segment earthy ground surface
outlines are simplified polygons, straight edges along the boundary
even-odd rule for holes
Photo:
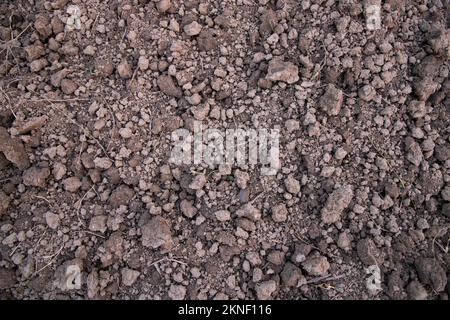
[[[365,7],[377,1],[337,0],[185,0],[55,0],[2,0],[0,6],[0,299],[449,299],[450,134],[450,5],[448,0],[382,0],[381,29],[371,32],[366,25]],[[201,120],[206,128],[280,128],[281,168],[276,176],[262,176],[258,166],[177,166],[169,162],[172,130],[193,127],[193,120]],[[369,266],[380,268],[381,290],[372,290],[367,284]],[[79,19],[66,12],[69,4],[80,7]],[[76,270],[82,271],[78,287]]]

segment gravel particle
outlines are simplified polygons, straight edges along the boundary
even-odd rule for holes
[[[123,268],[121,271],[122,280],[122,284],[125,286],[132,286],[136,281],[140,274],[138,271],[127,268]]]
[[[23,183],[27,186],[40,187],[45,187],[47,179],[48,178],[50,174],[50,170],[47,168],[45,168],[31,167],[24,172],[22,179],[23,179]]]
[[[59,216],[58,215],[51,212],[46,212],[45,215],[45,219],[47,224],[51,229],[55,230],[59,226],[60,220]]]
[[[291,176],[287,176],[289,177],[285,179],[284,183],[287,191],[292,194],[297,194],[301,191],[300,182]]]
[[[189,218],[193,218],[197,212],[197,208],[194,206],[192,202],[187,200],[183,200],[180,204],[180,208],[182,212],[185,216]]]
[[[322,109],[330,116],[334,116],[338,115],[341,109],[343,102],[343,91],[337,88],[332,84],[329,84],[326,89],[324,95],[320,98],[319,103]]]
[[[297,287],[300,281],[303,277],[300,268],[289,262],[287,262],[284,267],[281,273],[280,274],[281,279],[283,284],[288,287]]]
[[[371,101],[375,98],[376,94],[376,90],[371,86],[369,85],[365,85],[358,91],[358,95],[360,99],[366,102],[370,102]]]
[[[59,181],[60,180],[64,177],[67,172],[67,167],[63,164],[59,162],[57,164],[56,162],[53,168],[52,173],[55,179],[55,180]]]
[[[114,67],[111,61],[107,60],[100,58],[102,59],[97,59],[95,62],[95,74],[100,77],[107,77],[111,75],[113,73]]]
[[[307,258],[307,260],[302,263],[302,266],[308,274],[315,276],[322,276],[326,275],[330,267],[330,265],[326,257],[322,256],[318,256],[318,257],[311,258]]]
[[[445,288],[447,284],[447,276],[445,271],[437,260],[433,258],[424,258],[422,257],[416,260],[415,265],[419,278],[422,283],[426,284],[431,285],[433,289],[437,292],[442,292]]]
[[[256,284],[255,289],[258,300],[266,300],[270,299],[272,295],[277,289],[277,283],[273,280],[269,280]]]
[[[172,300],[182,300],[185,298],[186,294],[187,291],[185,287],[181,285],[176,285],[172,284],[169,289],[168,294],[169,298]]]
[[[202,27],[198,22],[194,21],[190,23],[186,25],[185,25],[183,29],[185,33],[189,36],[193,36],[197,35],[201,32],[202,28]]]
[[[62,79],[61,82],[61,90],[62,90],[64,94],[68,95],[72,94],[78,89],[78,85],[72,80],[68,79]]]
[[[434,93],[435,93],[438,87],[438,84],[428,77],[427,77],[415,82],[413,84],[415,92],[420,101],[427,101],[430,96]]]
[[[98,157],[94,159],[94,163],[95,167],[102,170],[106,170],[110,168],[112,166],[112,162],[109,158],[103,157]]]
[[[79,178],[77,177],[72,177],[65,179],[63,182],[65,190],[70,192],[74,192],[78,191],[82,184]]]
[[[22,135],[41,128],[45,125],[49,117],[45,116],[41,116],[39,117],[34,117],[29,119],[17,129],[18,133]]]
[[[189,188],[193,190],[201,190],[204,186],[206,183],[206,179],[205,175],[201,174],[196,176],[195,176],[192,181],[189,185]]]
[[[149,59],[143,56],[140,56],[138,62],[138,66],[140,70],[144,72],[145,71],[149,68]]]
[[[413,138],[409,137],[405,140],[406,158],[407,160],[416,166],[419,166],[420,164],[423,160],[423,154],[419,144],[418,144]]]
[[[428,294],[426,290],[420,282],[416,281],[413,281],[407,286],[406,290],[408,294],[409,299],[414,300],[426,300],[428,296]]]
[[[343,212],[349,205],[353,197],[353,189],[351,185],[345,185],[333,191],[329,196],[324,207],[321,212],[322,221],[327,224],[335,223],[335,222],[339,221]]]
[[[408,111],[412,118],[423,118],[426,114],[426,106],[424,101],[413,100],[409,103],[408,107]]]
[[[285,62],[279,59],[273,58],[269,63],[268,71],[266,77],[267,80],[274,81],[281,81],[285,82],[289,84],[293,84],[299,80],[299,76],[298,67],[294,64],[290,62]]]
[[[246,172],[239,170],[235,170],[234,175],[237,186],[241,189],[245,189],[250,178],[249,174]]]
[[[128,79],[132,77],[133,73],[132,67],[128,61],[124,60],[117,66],[117,70],[118,72],[120,77],[124,79]]]
[[[197,39],[198,46],[200,51],[204,51],[209,52],[215,49],[218,45],[218,41],[214,36],[214,32],[211,30],[207,29],[203,29],[200,33]]]
[[[157,9],[160,13],[164,13],[168,11],[171,7],[172,5],[171,0],[160,0],[157,4]]]
[[[201,96],[197,93],[194,93],[193,95],[186,97],[186,101],[187,100],[189,104],[194,105],[194,106],[200,104],[201,100]]]
[[[261,217],[261,211],[255,207],[250,203],[247,203],[241,207],[236,211],[236,215],[240,217],[242,217],[255,221],[259,220]]]
[[[131,138],[133,134],[131,129],[127,127],[126,127],[119,129],[119,133],[122,138],[127,139]]]
[[[31,62],[29,66],[31,72],[38,72],[43,69],[48,65],[48,61],[44,58],[40,58],[40,59],[35,60]]]
[[[375,265],[380,265],[382,261],[380,252],[373,241],[368,238],[360,240],[357,244],[357,253],[360,259],[364,264],[368,266]]]
[[[214,214],[217,220],[223,222],[230,220],[231,216],[229,211],[227,210],[218,210],[220,211],[216,211]]]
[[[277,205],[272,208],[272,219],[276,222],[284,222],[287,220],[288,212],[288,211],[285,204],[282,203]]]
[[[10,198],[2,191],[0,191],[0,217],[7,212],[7,210],[9,207],[10,202]]]
[[[275,251],[271,251],[267,256],[267,261],[273,264],[274,265],[279,266],[283,264],[284,264],[285,259],[285,255],[284,252],[277,250],[273,250]]]
[[[103,233],[106,231],[107,227],[107,216],[103,215],[96,215],[91,218],[89,225],[89,230],[95,232],[99,232]]]
[[[3,153],[7,160],[13,163],[21,170],[27,169],[30,165],[29,159],[25,149],[22,143],[19,139],[11,137],[6,129],[0,126],[0,152]]]
[[[118,207],[122,205],[127,205],[129,201],[133,198],[134,194],[134,192],[132,189],[125,185],[120,185],[122,186],[117,187],[112,193],[109,199],[110,204],[114,207]]]
[[[172,239],[171,232],[171,228],[169,222],[165,219],[157,215],[141,228],[142,234],[142,245],[146,247],[150,247],[156,249],[162,246],[167,249],[171,245]]]
[[[442,195],[443,200],[450,202],[450,185],[448,185],[444,187],[441,192],[441,197]]]
[[[157,81],[157,84],[160,90],[167,95],[179,98],[181,98],[182,94],[182,93],[181,89],[176,86],[171,76],[160,76]]]

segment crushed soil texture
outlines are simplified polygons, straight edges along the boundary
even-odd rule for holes
[[[0,10],[0,299],[415,299],[448,300],[450,292],[450,0],[442,0],[107,0],[2,0]],[[260,164],[176,164],[170,161],[174,130],[194,131],[196,121],[201,121],[203,129],[279,129],[279,168],[275,174],[263,175]]]

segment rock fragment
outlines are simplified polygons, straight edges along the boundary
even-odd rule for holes
[[[278,18],[276,12],[272,10],[267,10],[262,14],[260,18],[260,22],[259,33],[262,35],[266,35],[272,33],[275,27],[278,23]]]
[[[45,47],[40,43],[36,44],[35,44],[25,47],[24,49],[27,55],[27,59],[30,63],[31,62],[38,59],[45,54]]]
[[[258,299],[261,300],[266,300],[270,299],[272,295],[277,289],[277,283],[273,280],[268,280],[257,284],[255,288],[256,294]]]
[[[150,247],[156,249],[162,246],[164,248],[170,247],[172,240],[171,232],[171,228],[168,221],[160,216],[157,216],[153,218],[141,228],[142,234],[142,245],[146,247]]]
[[[435,148],[435,155],[438,160],[442,162],[444,162],[450,159],[450,146],[448,145],[440,145]]]
[[[104,233],[107,229],[107,216],[103,215],[96,215],[91,218],[89,225],[89,230],[95,232],[99,232]]]
[[[10,202],[10,198],[2,191],[0,189],[0,218],[3,214],[7,213],[6,212],[9,207]]]
[[[144,56],[140,56],[138,62],[138,66],[141,71],[145,72],[149,67],[149,63],[150,63],[149,59]]]
[[[61,90],[64,94],[68,95],[72,94],[78,89],[78,85],[73,80],[69,79],[62,79],[61,82]]]
[[[129,201],[133,198],[134,194],[134,192],[132,189],[125,185],[120,185],[122,186],[117,187],[112,193],[109,199],[110,204],[114,207],[118,207],[122,205],[127,205]]]
[[[136,281],[140,274],[140,272],[129,268],[123,268],[121,271],[122,284],[125,286],[132,286]]]
[[[447,284],[447,276],[445,270],[436,259],[432,258],[424,258],[422,257],[416,260],[415,265],[419,278],[422,283],[430,285],[437,293],[442,292],[445,288]]]
[[[43,168],[33,167],[31,168],[26,170],[23,175],[23,182],[26,186],[41,187],[45,187],[46,181],[50,174],[50,170],[47,168]]]
[[[45,124],[47,122],[48,118],[47,116],[42,116],[38,117],[34,117],[28,120],[18,128],[17,129],[18,133],[22,135],[22,134],[26,134],[34,130],[36,130],[42,128]]]
[[[2,152],[6,159],[16,165],[20,170],[24,170],[30,166],[29,158],[21,141],[17,138],[12,138],[6,129],[0,126],[0,152]]]
[[[299,80],[299,76],[298,67],[294,64],[290,62],[285,62],[282,60],[277,58],[273,58],[269,63],[268,71],[266,77],[267,80],[274,81],[281,81],[285,82],[289,84],[293,84]]]
[[[290,262],[287,262],[284,267],[280,275],[283,284],[288,287],[296,287],[298,286],[300,281],[303,277],[301,271],[297,266]]]
[[[343,212],[349,205],[353,197],[353,190],[352,186],[348,185],[343,185],[345,186],[340,187],[334,191],[332,193],[328,198],[324,207],[321,212],[322,221],[327,224],[335,223],[335,222],[339,221]]]
[[[198,46],[200,51],[204,51],[208,52],[213,50],[218,46],[218,42],[216,37],[214,35],[213,31],[212,31],[208,29],[203,29],[198,36],[197,40]]]
[[[290,175],[285,179],[284,183],[287,191],[292,194],[296,194],[295,195],[299,193],[301,189],[300,184],[300,182],[292,176]]]
[[[194,177],[192,181],[189,185],[189,188],[193,190],[201,190],[204,186],[206,183],[206,178],[203,174],[199,174]]]
[[[343,102],[343,92],[334,85],[333,84],[329,84],[326,89],[324,95],[320,98],[319,103],[322,109],[330,116],[334,116],[338,115],[341,109]]]
[[[424,101],[413,100],[409,103],[408,107],[408,111],[409,113],[412,118],[423,118],[426,114],[426,106]]]
[[[272,208],[272,219],[276,222],[285,222],[287,219],[288,212],[285,204],[282,203],[277,205]]]
[[[357,244],[357,253],[360,259],[364,264],[368,266],[375,265],[380,265],[382,261],[381,253],[380,252],[373,241],[368,238],[367,238],[360,240]]]
[[[250,178],[249,174],[247,172],[239,170],[235,170],[234,175],[237,186],[241,189],[245,189]]]
[[[414,300],[426,300],[428,296],[428,294],[426,290],[422,284],[418,281],[412,281],[407,287],[406,289],[409,299]]]
[[[40,59],[35,60],[31,62],[29,66],[31,72],[38,72],[43,69],[48,65],[48,61],[44,58],[40,58]]]
[[[113,163],[112,162],[109,158],[105,157],[98,157],[93,160],[95,167],[102,170],[106,170],[110,168],[111,167]]]
[[[236,211],[236,215],[240,217],[242,217],[255,221],[259,220],[261,217],[261,211],[255,207],[250,203],[247,203],[241,207]]]
[[[182,212],[185,216],[189,218],[193,218],[197,212],[197,208],[193,205],[192,201],[190,201],[185,199],[183,200],[182,200],[180,204],[180,208]]]
[[[39,33],[40,36],[44,39],[48,37],[52,34],[52,28],[50,22],[48,18],[42,15],[38,15],[36,19],[34,25],[35,30]]]
[[[97,270],[93,269],[95,270],[91,271],[87,277],[86,281],[87,291],[88,298],[93,299],[97,296],[99,289],[99,278]]]
[[[71,72],[67,69],[63,69],[53,74],[50,79],[51,84],[55,87],[60,87],[61,83],[61,81]]]
[[[428,41],[432,49],[435,54],[442,57],[446,59],[450,59],[450,29],[440,28],[435,30],[434,30],[430,33]]]
[[[185,298],[187,290],[185,286],[172,284],[169,289],[168,294],[169,298],[172,300],[182,300]]]
[[[78,191],[81,186],[81,180],[77,177],[70,177],[66,179],[63,182],[65,190],[73,193]]]
[[[230,220],[231,216],[229,211],[227,210],[219,210],[214,213],[215,216],[218,221],[223,222]]]
[[[418,81],[414,82],[414,87],[415,93],[421,102],[422,101],[427,101],[430,96],[434,93],[435,93],[438,87],[438,83],[437,83],[430,78],[426,77]]]
[[[366,102],[370,102],[371,101],[375,98],[376,94],[376,90],[371,86],[370,85],[366,85],[362,87],[361,87],[359,91],[358,90],[358,95],[360,99]]]
[[[60,220],[59,216],[58,215],[51,212],[46,212],[45,215],[45,219],[47,224],[51,229],[55,230],[59,226]]]
[[[95,75],[99,77],[106,77],[110,76],[113,72],[114,68],[114,66],[111,61],[102,58],[95,60]]]
[[[190,23],[186,25],[185,25],[183,29],[185,33],[189,36],[193,36],[197,35],[201,32],[202,28],[202,27],[198,22],[194,21]]]
[[[167,95],[170,96],[174,97],[179,98],[182,96],[182,92],[180,88],[176,86],[171,76],[163,75],[157,79],[157,84],[160,90]]]
[[[124,79],[128,79],[132,77],[133,73],[132,67],[130,63],[128,61],[124,60],[117,66],[117,72],[118,72],[120,77]]]
[[[445,186],[442,190],[441,193],[441,195],[442,197],[445,201],[450,202],[450,185]]]
[[[423,159],[423,154],[420,146],[413,138],[409,137],[408,136],[405,140],[405,144],[406,158],[407,160],[416,166],[419,166]]]
[[[171,7],[172,5],[171,0],[160,0],[157,4],[157,9],[160,13],[164,13],[168,11]]]
[[[315,276],[321,276],[326,275],[330,267],[330,265],[326,257],[322,256],[317,256],[319,257],[307,258],[302,264],[302,266],[305,271],[309,274]]]

